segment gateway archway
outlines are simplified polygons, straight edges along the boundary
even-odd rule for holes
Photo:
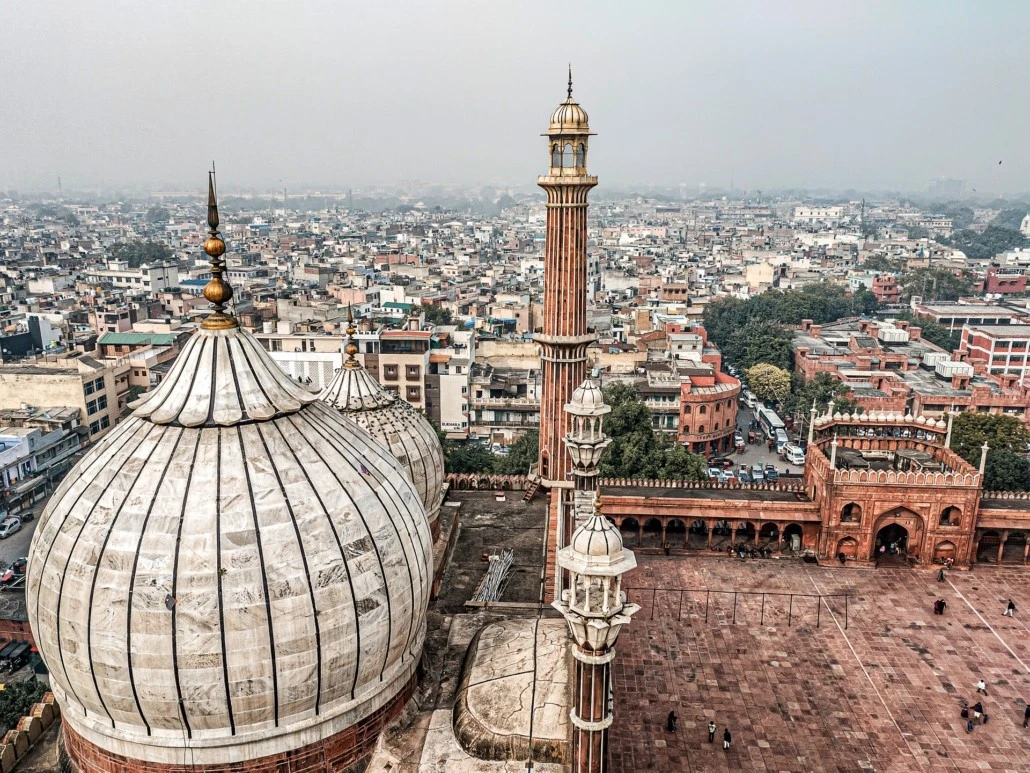
[[[903,565],[905,561],[909,538],[909,531],[898,523],[891,523],[878,530],[875,541],[872,558],[881,562],[895,561]]]

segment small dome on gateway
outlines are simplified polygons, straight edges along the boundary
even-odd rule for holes
[[[185,347],[166,379],[137,404],[136,411],[87,452],[48,502],[30,545],[26,588],[29,619],[62,712],[68,753],[81,770],[101,754],[119,769],[181,765],[185,754],[200,769],[272,758],[307,746],[349,744],[346,752],[362,757],[377,734],[354,730],[380,721],[383,708],[401,703],[414,681],[424,639],[432,573],[431,535],[418,494],[393,457],[367,433],[290,380],[251,335],[223,308],[232,291],[225,281],[213,183],[209,185],[210,236],[204,247],[212,259],[212,279],[204,293],[215,308]]]
[[[384,389],[356,359],[357,348],[352,341],[356,331],[351,317],[348,328],[347,359],[331,381],[320,394],[321,400],[369,432],[381,445],[392,453],[413,482],[425,509],[433,534],[438,532],[437,522],[445,490],[445,479],[443,450],[436,430],[427,418],[408,403]]]

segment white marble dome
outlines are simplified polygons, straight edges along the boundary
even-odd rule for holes
[[[576,415],[587,416],[604,415],[611,412],[612,408],[605,403],[603,392],[596,382],[591,379],[586,379],[574,391],[570,402],[565,406],[565,410]]]
[[[414,675],[423,644],[432,576],[431,535],[419,495],[392,455],[360,427],[290,380],[251,335],[232,327],[200,330],[187,344],[164,381],[140,401],[134,413],[88,451],[52,497],[33,536],[28,563],[27,604],[30,621],[66,723],[83,739],[115,754],[175,766],[187,759],[198,765],[246,760],[289,751],[330,737],[374,713],[402,691]]]
[[[393,454],[414,484],[434,532],[445,491],[444,453],[437,432],[429,420],[411,405],[385,390],[363,366],[350,355],[320,396],[325,403],[339,411],[341,415],[363,427],[383,446]]]

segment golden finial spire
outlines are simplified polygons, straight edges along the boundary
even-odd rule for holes
[[[572,80],[571,63],[569,63],[568,68],[568,99],[572,100],[572,93],[573,89]]]
[[[209,232],[204,244],[204,251],[210,257],[212,277],[203,290],[203,295],[213,306],[213,312],[205,318],[201,328],[211,330],[235,328],[239,325],[233,316],[225,312],[225,305],[233,296],[232,288],[223,278],[225,266],[223,256],[227,248],[218,230],[219,220],[215,191],[214,170],[209,172],[208,199],[208,220]]]
[[[344,350],[348,356],[344,363],[344,367],[353,369],[358,367],[358,363],[355,356],[358,352],[358,348],[354,341],[354,336],[356,332],[352,308],[352,304],[348,304],[348,326],[346,331],[348,336],[347,343]]]

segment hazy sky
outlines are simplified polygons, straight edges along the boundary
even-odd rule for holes
[[[1030,3],[1025,0],[887,0],[588,2],[265,0],[0,0],[0,187],[55,189],[60,174],[66,190],[103,186],[202,187],[210,160],[216,158],[222,190],[355,186],[409,182],[531,184],[547,164],[542,132],[552,109],[565,97],[566,64],[572,61],[576,96],[590,114],[594,138],[589,166],[604,185],[701,183],[747,189],[791,186],[923,190],[934,177],[961,177],[980,191],[1030,191]]]

